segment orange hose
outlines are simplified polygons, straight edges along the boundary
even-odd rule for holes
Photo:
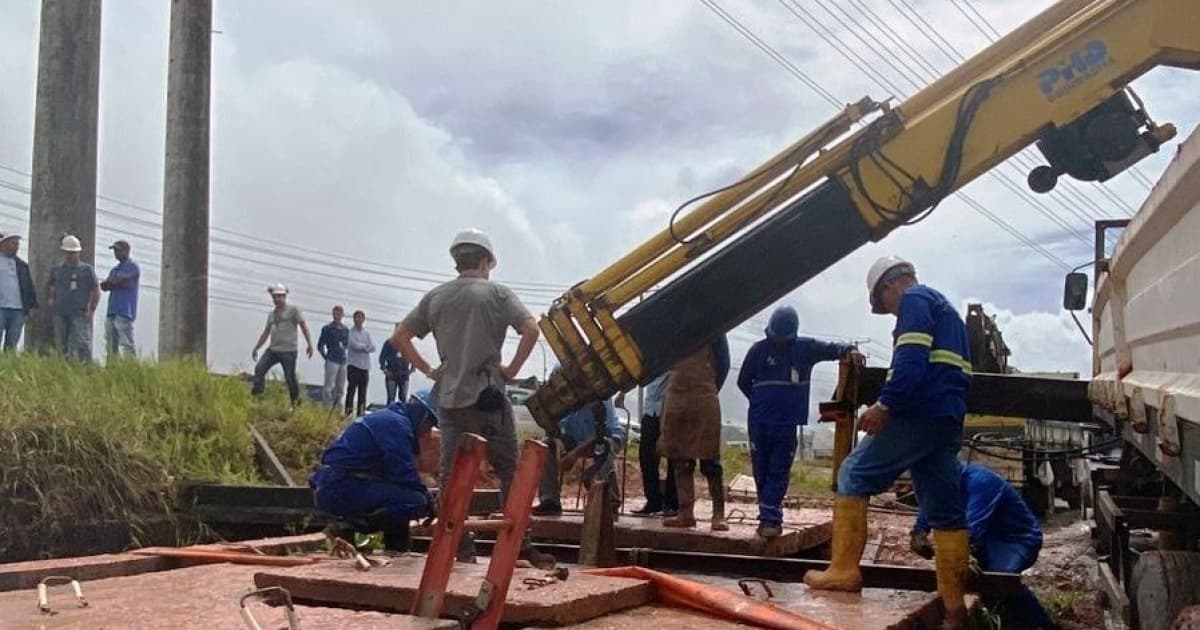
[[[146,548],[132,551],[139,555],[158,556],[185,559],[205,564],[214,563],[225,563],[287,567],[307,565],[317,562],[318,558],[298,556],[278,556],[239,552],[201,549],[175,548]]]
[[[771,604],[751,599],[726,589],[635,566],[600,569],[586,569],[584,573],[612,577],[621,577],[646,580],[655,585],[657,598],[663,602],[689,608],[735,621],[767,628],[775,628],[783,630],[839,630],[838,627],[819,622]]]

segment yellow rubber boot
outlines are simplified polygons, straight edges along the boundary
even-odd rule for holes
[[[813,589],[855,592],[862,590],[862,578],[859,565],[866,542],[867,534],[867,498],[838,496],[835,501],[833,515],[832,558],[829,569],[822,571],[810,571],[804,575],[804,583]]]
[[[967,530],[933,530],[932,534],[935,551],[935,562],[937,578],[937,590],[942,599],[945,615],[942,628],[950,630],[958,630],[965,627],[967,618],[964,596],[969,572],[969,536]]]

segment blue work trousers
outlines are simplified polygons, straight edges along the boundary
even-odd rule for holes
[[[1035,546],[1028,543],[993,540],[989,540],[985,543],[984,558],[980,559],[980,565],[985,571],[1018,574],[1032,566],[1040,550],[1040,545]],[[1056,627],[1048,614],[1028,586],[1022,584],[1019,590],[1001,601],[999,607],[1006,627],[1035,628],[1052,628]]]
[[[401,486],[383,480],[365,479],[333,469],[322,467],[310,478],[310,484],[315,490],[315,505],[318,510],[341,517],[362,516],[385,508],[396,521],[410,521],[428,514],[429,494],[421,489]]]
[[[838,494],[844,496],[869,497],[887,490],[903,471],[910,470],[920,508],[927,514],[930,527],[939,530],[953,530],[966,529],[964,498],[960,490],[961,476],[957,455],[961,445],[963,425],[961,418],[917,418],[891,417],[876,435],[865,437],[843,462],[838,475]]]
[[[781,526],[783,521],[782,504],[789,485],[791,468],[793,464],[797,447],[797,426],[790,423],[781,424],[757,422],[751,419],[748,426],[749,430],[752,469],[759,505],[758,519],[763,526]]]

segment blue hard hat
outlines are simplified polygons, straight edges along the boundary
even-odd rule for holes
[[[431,418],[431,422],[434,426],[438,424],[438,410],[436,402],[430,391],[431,390],[419,390],[410,395],[408,401],[408,405],[410,416],[415,422],[421,420],[427,413]]]
[[[765,332],[768,338],[775,341],[782,341],[795,339],[798,332],[799,321],[797,312],[792,306],[783,306],[776,309],[771,316],[770,320]]]

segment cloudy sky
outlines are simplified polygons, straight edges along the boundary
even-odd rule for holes
[[[249,369],[249,353],[269,306],[266,283],[286,281],[316,332],[334,302],[367,311],[377,343],[428,287],[452,269],[445,247],[456,229],[474,225],[490,232],[499,248],[498,280],[511,283],[537,312],[560,290],[596,272],[664,225],[679,201],[736,178],[832,115],[834,106],[717,16],[723,10],[838,101],[903,96],[1050,4],[1048,0],[790,0],[573,3],[354,0],[337,4],[296,0],[216,1],[213,47],[212,217],[214,226],[210,361],[216,370]],[[789,296],[807,333],[861,340],[877,364],[886,356],[891,320],[868,315],[863,281],[872,259],[895,251],[914,260],[924,281],[943,290],[958,305],[981,300],[995,315],[1014,353],[1013,364],[1026,371],[1088,371],[1088,348],[1060,306],[1063,268],[993,224],[957,198],[950,198],[927,221],[863,248]],[[148,284],[136,334],[145,354],[154,353],[163,153],[169,3],[161,0],[105,0],[103,14],[99,185],[101,238],[127,237]],[[1073,266],[1090,260],[1090,218],[1123,216],[1139,204],[1173,152],[1170,147],[1106,186],[1077,185],[1033,203],[1005,186],[1004,177],[1022,190],[1028,157],[966,187],[966,192],[1057,259]],[[0,0],[0,168],[0,222],[0,231],[24,230],[31,159],[39,4],[34,0]],[[1196,126],[1200,91],[1182,71],[1157,70],[1135,84],[1157,119],[1175,121],[1184,136]],[[731,335],[736,362],[759,332],[766,313]],[[815,393],[829,395],[833,371],[818,373]],[[737,396],[726,391],[726,415],[745,415]],[[319,381],[318,360],[301,365],[306,380]],[[527,371],[540,374],[544,363],[537,351]]]

